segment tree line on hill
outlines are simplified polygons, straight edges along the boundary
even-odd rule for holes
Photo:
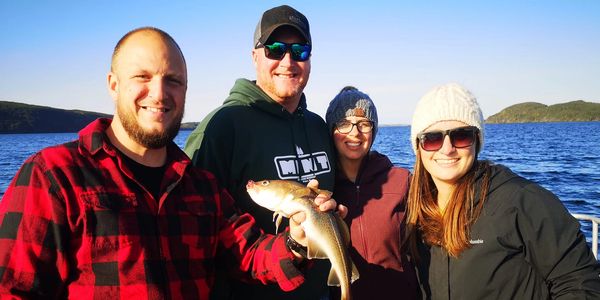
[[[548,106],[540,103],[532,102],[527,102],[513,105],[504,109],[498,113],[487,118],[485,123],[518,123],[541,122],[577,122],[600,121],[600,103],[587,102],[582,100],[557,104]]]
[[[0,133],[44,133],[77,132],[91,122],[100,117],[112,117],[112,115],[88,111],[59,109],[50,107],[5,101],[0,101]],[[486,119],[486,123],[514,123],[537,122],[573,122],[600,121],[600,103],[588,102],[580,100],[550,106],[539,103],[527,102],[513,105]],[[197,126],[198,122],[182,123],[181,129],[191,130]]]

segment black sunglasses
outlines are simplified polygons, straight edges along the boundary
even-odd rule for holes
[[[475,141],[477,134],[479,131],[477,127],[471,126],[461,127],[448,130],[435,131],[425,132],[418,134],[418,140],[422,149],[426,151],[438,151],[443,145],[446,134],[450,137],[450,141],[453,147],[458,148],[463,148],[471,146]]]
[[[274,42],[267,45],[258,44],[257,48],[264,47],[265,51],[265,56],[270,59],[277,60],[281,60],[289,50],[292,60],[296,61],[301,62],[307,61],[310,57],[311,51],[311,44],[294,43],[290,44],[279,42]]]

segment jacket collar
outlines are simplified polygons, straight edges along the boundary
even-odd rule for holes
[[[87,152],[94,156],[100,153],[105,153],[110,156],[115,157],[120,153],[112,144],[106,135],[106,131],[113,120],[106,118],[99,118],[88,125],[79,131],[79,149],[80,153]],[[166,165],[178,163],[183,165],[178,168],[183,168],[191,163],[190,159],[187,156],[172,140],[167,146],[167,160]]]
[[[368,183],[377,178],[379,173],[386,172],[393,167],[393,164],[386,155],[381,154],[374,150],[371,150],[364,158],[361,163],[357,177],[355,183],[352,183],[341,170],[336,172],[336,182],[342,182],[345,184],[349,184],[353,185],[364,184]]]
[[[243,105],[252,106],[274,115],[283,117],[286,116],[290,117],[290,113],[281,105],[266,94],[261,88],[256,85],[256,81],[240,78],[235,83],[233,87],[230,91],[229,97],[223,103],[224,106],[233,105]],[[293,114],[302,115],[308,106],[304,92],[301,96],[298,106]]]
[[[488,168],[490,173],[489,182],[489,186],[486,198],[495,190],[514,178],[520,177],[504,165],[494,164],[488,161]],[[485,168],[480,168],[483,162],[484,161],[476,161],[477,165],[476,168],[477,168],[475,176],[475,197],[474,202],[477,203],[480,201],[480,196],[481,188],[483,184],[483,177],[486,170]]]

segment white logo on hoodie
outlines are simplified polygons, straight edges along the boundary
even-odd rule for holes
[[[300,147],[296,146],[297,155],[278,156],[273,159],[280,179],[289,180],[297,180],[305,183],[321,174],[331,172],[331,165],[326,152],[322,151],[306,154],[304,152]]]

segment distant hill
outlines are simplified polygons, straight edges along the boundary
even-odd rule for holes
[[[100,117],[112,117],[111,115],[94,112],[75,110],[67,110],[21,103],[4,101],[0,101],[0,133],[44,133],[67,132],[77,132],[92,121]]]
[[[186,123],[182,123],[180,129],[183,130],[192,130],[196,128],[199,123],[200,122],[184,122]]]
[[[548,106],[540,103],[532,102],[527,102],[510,106],[504,109],[498,113],[491,116],[486,119],[486,123],[518,123],[541,122],[573,122],[600,121],[600,103],[588,102],[580,100],[570,102],[552,105]]]

